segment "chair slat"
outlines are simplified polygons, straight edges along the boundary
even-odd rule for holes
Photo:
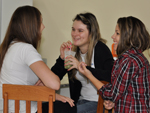
[[[4,113],[8,113],[8,94],[6,93],[4,93],[4,111],[3,109]]]
[[[15,113],[19,113],[19,108],[20,110],[19,105],[19,100],[15,100]]]
[[[53,100],[52,102],[53,97],[51,96],[49,96],[49,113],[53,113]]]
[[[30,113],[31,111],[31,101],[26,101],[26,113]]]
[[[38,113],[42,113],[42,102],[40,101],[37,102]]]

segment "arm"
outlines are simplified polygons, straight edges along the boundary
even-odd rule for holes
[[[56,62],[52,68],[51,69],[60,79],[61,81],[62,79],[67,72],[67,71],[64,67],[64,59],[65,55],[64,57],[64,50],[66,49],[70,49],[67,47],[70,47],[71,42],[70,41],[66,42],[65,42],[61,45],[60,50],[60,56],[56,61]]]
[[[87,66],[87,69],[89,69],[95,77],[99,80],[103,80],[109,82],[111,81],[111,73],[114,61],[111,53],[109,49],[104,43],[100,42],[98,42],[95,47],[94,56],[94,60],[95,68],[90,67],[92,66]]]
[[[30,67],[35,74],[39,77],[44,84],[46,86],[53,89],[58,90],[60,87],[60,81],[58,77],[58,76],[55,75],[48,67],[43,61],[38,61],[30,65]]]
[[[51,67],[52,72],[54,72],[60,79],[61,81],[65,75],[67,72],[67,71],[64,67],[64,60],[63,60],[59,57],[56,61],[56,62],[52,68]]]
[[[30,68],[36,75],[37,76],[41,79],[45,86],[46,86],[53,89],[58,90],[60,87],[60,81],[58,77],[58,76],[55,75],[42,60],[41,56],[37,51],[31,44],[21,43],[19,49],[20,47],[19,58],[20,62],[24,65],[28,65]]]
[[[87,77],[93,84],[98,90],[104,86],[104,84],[94,77],[91,72],[87,69],[86,68],[86,64],[83,62],[82,61],[79,65],[79,71]],[[105,108],[108,109],[112,109],[113,108],[115,104],[111,101],[107,100],[105,100],[104,103]]]
[[[86,68],[86,64],[84,62],[80,62],[82,63],[79,63],[78,70],[79,68],[79,72],[86,76],[93,84],[98,90],[104,85],[103,83],[98,80],[98,79],[94,77],[92,73]]]
[[[111,72],[114,61],[111,53],[109,49],[106,45],[101,42],[98,42],[95,47],[94,52],[94,63],[92,62],[95,66],[95,68],[90,67],[92,66],[87,66],[87,70],[88,68],[92,73],[98,80],[102,80],[110,82],[111,80]],[[71,64],[72,66],[72,67],[68,69],[68,71],[74,68],[78,70],[78,66],[80,62],[74,57],[72,56],[68,56],[66,62],[69,61],[67,60],[72,61],[67,64],[65,65]]]
[[[114,102],[117,102],[119,99],[123,97],[128,89],[128,87],[130,84],[132,77],[135,76],[136,73],[138,69],[138,66],[135,66],[135,65],[131,59],[127,58],[123,58],[119,61],[116,61],[119,63],[115,63],[117,64],[113,67],[112,76],[112,84],[108,84],[103,87],[99,90],[100,95],[101,93],[102,98],[106,100],[110,100]]]
[[[117,102],[125,93],[127,90],[130,83],[132,76],[133,78],[138,70],[138,65],[135,66],[135,65],[132,60],[128,59],[130,58],[125,58],[127,59],[124,59],[120,61],[119,62],[115,67],[114,65],[113,72],[112,74],[115,76],[112,76],[112,84],[103,85],[105,84],[103,84],[93,76],[91,72],[87,70],[84,63],[80,63],[79,67],[79,71],[87,77],[93,84],[98,89],[100,94],[104,100],[109,100],[113,102]]]

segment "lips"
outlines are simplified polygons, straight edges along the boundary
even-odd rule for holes
[[[117,42],[112,42],[115,44],[117,44]]]
[[[74,41],[76,41],[80,40],[80,38],[74,38]]]

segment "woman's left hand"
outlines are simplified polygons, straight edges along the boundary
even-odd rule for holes
[[[69,71],[75,68],[76,69],[78,70],[78,66],[80,62],[74,57],[71,55],[70,55],[66,57],[65,60],[65,66],[68,65],[73,65],[67,70]],[[68,62],[69,61],[71,62]],[[66,63],[67,62],[69,63]]]

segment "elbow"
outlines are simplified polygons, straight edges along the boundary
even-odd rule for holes
[[[44,83],[46,87],[50,88],[54,90],[59,90],[60,88],[60,79],[57,77],[55,78],[51,79],[53,78],[49,79],[45,79],[45,83]],[[44,80],[43,79],[43,81],[44,81]]]
[[[60,89],[60,82],[58,82],[53,88],[53,89],[58,90]]]
[[[54,82],[50,85],[48,87],[55,90],[59,90],[60,88],[60,81],[55,81],[57,82]]]

